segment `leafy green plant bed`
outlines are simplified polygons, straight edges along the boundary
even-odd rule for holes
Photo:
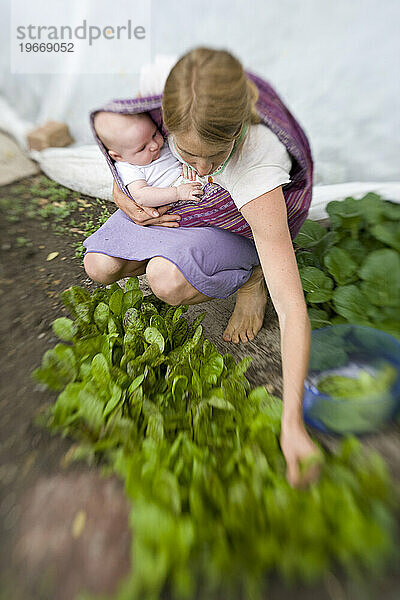
[[[286,465],[279,444],[281,412],[281,400],[260,387],[252,389],[245,375],[251,358],[237,363],[230,354],[221,355],[209,340],[204,339],[200,316],[190,325],[184,315],[188,307],[170,307],[152,295],[143,298],[137,278],[130,278],[123,291],[117,284],[90,293],[76,286],[62,292],[62,299],[73,319],[57,318],[52,328],[61,341],[44,355],[41,367],[35,370],[35,378],[60,395],[39,422],[55,432],[79,441],[73,457],[101,465],[105,474],[117,473],[125,483],[126,494],[132,502],[132,571],[113,598],[155,600],[168,589],[171,598],[259,598],[266,588],[269,575],[275,574],[292,584],[299,580],[310,584],[320,579],[328,570],[341,569],[352,576],[369,577],[382,571],[396,555],[395,524],[398,493],[379,454],[366,454],[355,437],[343,440],[336,454],[321,450],[321,478],[307,490],[292,489],[285,478]]]
[[[383,200],[376,194],[370,193],[358,200],[350,197],[342,201],[331,201],[326,208],[332,224],[328,230],[316,222],[307,219],[295,240],[297,247],[296,256],[308,308],[310,321],[313,328],[328,326],[333,324],[350,323],[371,326],[384,331],[400,340],[400,205]]]

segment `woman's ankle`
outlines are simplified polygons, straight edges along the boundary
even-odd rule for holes
[[[255,288],[264,287],[265,283],[263,272],[261,267],[262,266],[258,265],[253,268],[253,271],[250,277],[239,289],[237,293],[245,292],[246,293]]]

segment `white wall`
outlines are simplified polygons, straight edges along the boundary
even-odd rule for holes
[[[246,67],[270,81],[306,130],[310,140],[316,165],[315,183],[336,183],[348,181],[400,181],[400,38],[399,34],[400,0],[212,0],[206,1],[152,0],[152,54],[181,54],[193,46],[204,45],[227,48],[238,56]],[[87,120],[88,112],[111,98],[134,96],[138,88],[138,77],[134,75],[83,75],[79,76],[11,75],[9,71],[9,0],[0,0],[2,12],[0,65],[0,91],[25,119],[38,123],[51,119],[62,119],[68,123],[76,139],[83,142],[91,141]],[[70,0],[71,5],[82,0]]]

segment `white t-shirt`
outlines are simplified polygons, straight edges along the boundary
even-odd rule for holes
[[[234,153],[221,173],[212,176],[213,182],[218,184],[229,192],[238,209],[259,196],[281,185],[285,185],[291,181],[289,173],[292,165],[291,159],[284,145],[279,139],[269,128],[262,124],[255,124],[250,126],[242,147],[238,152]],[[169,136],[168,140],[171,152],[178,158]],[[208,176],[197,178],[204,183],[208,181]]]
[[[161,150],[159,158],[147,165],[140,166],[132,164],[128,162],[120,161],[115,162],[116,168],[124,184],[128,185],[134,181],[145,180],[149,186],[159,187],[162,188],[171,186],[181,175],[182,165],[172,154],[167,144],[164,144]]]

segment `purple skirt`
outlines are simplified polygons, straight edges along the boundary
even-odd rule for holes
[[[214,298],[225,298],[231,295],[247,281],[252,273],[253,267],[260,263],[254,242],[247,238],[217,227],[187,227],[171,228],[159,226],[138,226],[119,208],[106,222],[102,227],[84,241],[86,252],[95,252],[129,260],[142,261],[157,256],[163,257],[175,264],[192,286],[205,295]]]

